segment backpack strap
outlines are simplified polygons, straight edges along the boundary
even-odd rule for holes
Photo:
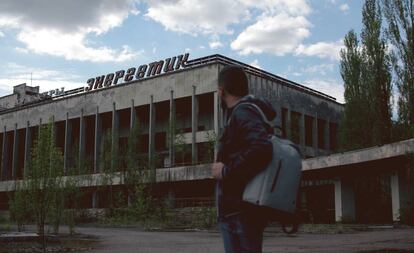
[[[245,104],[250,106],[254,108],[258,111],[261,116],[262,120],[272,128],[277,128],[280,132],[281,130],[280,126],[278,126],[275,122],[275,120],[269,121],[263,112],[260,107],[253,103],[249,102],[243,102],[236,105],[236,106],[233,110],[232,114],[228,120],[227,124],[230,124],[232,117],[233,114],[235,113],[236,109],[240,107],[240,106]]]
[[[243,102],[239,104],[233,109],[233,111],[232,115],[233,115],[236,110],[242,105],[248,105],[253,107],[258,111],[261,116],[262,120],[270,126],[273,127],[274,125],[274,123],[268,120],[264,113],[263,112],[260,108],[260,107],[253,103],[249,102]],[[229,124],[230,122],[232,117],[231,115],[228,122]]]

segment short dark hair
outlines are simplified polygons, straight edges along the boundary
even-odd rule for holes
[[[247,77],[242,67],[235,65],[228,65],[230,66],[225,66],[220,72],[218,78],[218,85],[224,88],[225,91],[230,94],[236,96],[242,97],[248,94],[249,91],[248,86],[248,82]]]

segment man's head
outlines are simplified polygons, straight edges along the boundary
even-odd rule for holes
[[[248,81],[245,73],[242,67],[234,65],[230,65],[225,67],[220,71],[218,79],[218,94],[227,107],[232,107],[233,102],[246,95],[248,95]]]

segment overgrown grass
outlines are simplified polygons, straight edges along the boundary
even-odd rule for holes
[[[139,227],[145,230],[158,230],[191,229],[209,229],[216,226],[216,213],[215,208],[209,207],[191,207],[179,209],[153,209],[153,213],[149,214],[143,215],[132,207],[126,208],[119,208],[114,211],[113,215],[107,217],[100,221],[98,225],[121,227]]]

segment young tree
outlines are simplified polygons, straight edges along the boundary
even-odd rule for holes
[[[368,136],[361,136],[361,134],[365,132],[363,128],[366,127],[368,111],[365,103],[367,95],[366,89],[362,81],[362,56],[359,47],[359,41],[356,33],[352,30],[347,33],[344,39],[345,48],[341,50],[340,55],[341,55],[340,70],[345,89],[344,96],[346,104],[345,107],[340,130],[341,140],[341,148],[347,150],[361,148],[367,145]]]
[[[414,0],[382,0],[384,10],[384,14],[387,22],[386,34],[389,42],[392,47],[391,54],[393,67],[396,79],[396,84],[399,91],[398,108],[399,123],[402,125],[403,129],[402,133],[397,137],[402,139],[414,137]]]
[[[63,164],[63,157],[61,151],[55,146],[53,128],[51,123],[39,126],[39,134],[37,140],[35,140],[31,155],[31,165],[24,177],[24,185],[23,187],[26,191],[32,207],[36,221],[38,234],[43,238],[43,244],[45,247],[45,225],[46,219],[50,213],[51,208],[56,197],[56,193],[61,186],[64,173]]]
[[[392,91],[390,67],[390,58],[387,52],[386,42],[381,30],[382,16],[380,7],[377,0],[366,0],[363,9],[363,28],[361,33],[363,68],[363,81],[367,89],[367,104],[369,112],[368,116],[370,125],[371,135],[370,146],[379,145],[391,142],[391,129],[392,125],[391,116],[391,99]]]
[[[108,189],[109,192],[108,197],[109,211],[111,216],[113,214],[114,204],[114,191],[113,187],[114,181],[114,175],[116,168],[114,167],[115,159],[113,150],[112,145],[112,135],[109,129],[103,135],[100,156],[100,168],[103,176],[102,181],[102,186],[104,190]]]
[[[359,43],[358,36],[354,31],[350,31],[344,38],[345,49],[341,50],[341,63],[340,68],[345,88],[345,99],[346,103],[343,120],[341,126],[341,148],[344,150],[350,150],[388,143],[391,141],[392,124],[391,117],[391,98],[392,92],[390,66],[390,61],[385,40],[382,35],[381,30],[382,17],[379,4],[374,0],[366,0],[363,9],[363,28],[361,34],[361,43]]]
[[[139,124],[135,123],[132,128],[129,135],[127,149],[126,153],[127,165],[126,169],[123,175],[124,183],[127,188],[128,200],[135,215],[135,219],[145,218],[149,216],[151,212],[153,212],[156,210],[151,210],[151,197],[149,194],[148,182],[150,176],[148,170],[148,161],[147,157],[143,157],[140,153],[139,147],[140,143],[139,139],[141,133]]]

